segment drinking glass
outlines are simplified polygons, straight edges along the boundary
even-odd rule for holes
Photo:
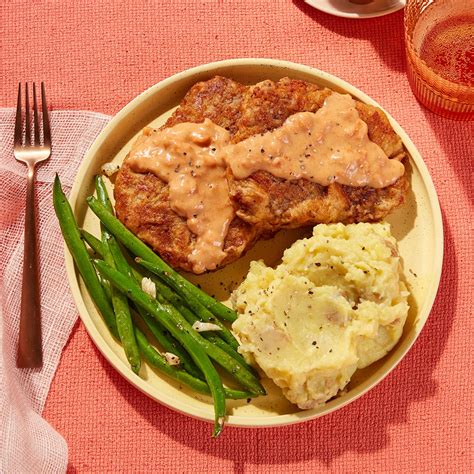
[[[423,105],[434,112],[448,118],[460,120],[474,120],[474,0],[407,0],[404,16],[405,26],[405,40],[408,78],[414,94]]]

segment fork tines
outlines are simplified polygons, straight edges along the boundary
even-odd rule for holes
[[[33,143],[31,139],[30,98],[28,83],[25,83],[25,125],[23,134],[22,117],[22,90],[21,83],[19,83],[15,126],[14,143],[15,147],[41,146],[42,145],[47,147],[51,147],[51,138],[49,116],[47,106],[44,82],[41,83],[42,129],[42,141],[40,130],[41,130],[39,117],[37,96],[36,91],[36,83],[33,82]]]

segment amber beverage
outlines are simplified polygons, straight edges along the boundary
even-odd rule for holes
[[[474,120],[474,0],[408,0],[405,10],[405,39],[407,59],[407,73],[414,94],[421,103],[434,112],[445,117],[460,120]]]

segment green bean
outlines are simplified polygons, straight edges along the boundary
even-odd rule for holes
[[[195,324],[193,323],[200,320],[184,303],[182,299],[167,286],[163,282],[153,279],[157,289],[157,293],[161,294],[169,303],[173,305],[190,324]],[[240,353],[238,352],[224,340],[218,337],[220,331],[203,331],[201,335],[225,351],[235,359],[248,370],[257,376],[255,369],[248,364]]]
[[[178,294],[174,294],[174,292],[178,293],[177,288],[172,280],[168,280],[159,268],[149,262],[139,258],[135,260],[146,269],[159,277],[163,282],[160,286],[160,292],[166,293],[165,297],[173,304],[176,305],[178,299],[190,308],[196,316],[195,321],[199,320],[215,324],[221,328],[218,334],[218,336],[225,340],[235,351],[240,345],[231,332],[209,311],[198,301],[189,294],[189,298],[181,298]],[[169,292],[164,285],[168,282],[172,288]]]
[[[97,198],[102,205],[111,213],[114,214],[114,210],[109,197],[107,189],[101,175],[95,175],[95,187],[97,195]]]
[[[192,324],[200,319],[183,303],[182,299],[160,280],[159,280],[151,273],[151,280],[156,284],[157,295],[162,295],[169,304],[173,305],[190,324]],[[218,337],[218,332],[206,331],[200,334],[212,343],[218,346],[229,354],[254,375],[258,377],[257,373],[253,367],[247,363],[243,356],[234,349],[222,339]],[[144,277],[138,270],[133,267],[131,267],[133,275],[136,279],[140,280]]]
[[[203,379],[203,375],[202,373],[179,342],[174,338],[171,335],[160,323],[139,306],[136,306],[137,311],[140,316],[163,349],[179,357],[181,367],[194,377],[199,379]]]
[[[140,306],[136,306],[137,311],[163,349],[176,355],[180,358],[181,366],[193,376],[202,380],[203,375],[184,349],[182,347],[161,324],[145,312]],[[102,257],[104,253],[103,245],[101,241],[82,228],[81,232],[85,240],[94,251],[97,254]],[[115,239],[114,244],[108,245],[115,261],[119,253],[123,255]],[[133,267],[129,266],[135,279],[139,282],[143,278]],[[103,283],[109,283],[106,279]],[[125,261],[128,263],[124,256]]]
[[[102,241],[84,229],[80,229],[81,234],[83,238],[96,254],[103,258],[104,252]]]
[[[192,375],[198,378],[202,378],[203,376],[199,369],[194,363],[187,353],[182,347],[161,324],[149,315],[138,305],[137,311],[157,340],[165,350],[179,356],[182,367]],[[130,278],[135,283],[138,288],[141,288],[140,284],[142,279],[140,275],[136,278],[129,263],[125,257],[116,239],[109,239],[109,248],[114,260],[116,264],[116,268],[122,273]]]
[[[98,273],[98,277],[101,285],[103,288],[106,295],[110,302],[111,304],[112,298],[112,286],[109,281],[100,275],[100,273]]]
[[[225,396],[221,380],[216,370],[212,364],[204,348],[192,334],[194,331],[184,319],[180,320],[171,315],[169,309],[163,306],[157,301],[141,290],[131,278],[122,274],[102,261],[96,260],[95,265],[99,272],[104,276],[116,287],[125,294],[137,304],[141,305],[144,309],[157,318],[163,325],[186,349],[196,364],[202,370],[210,389],[213,397],[215,409],[215,421],[214,436],[218,436],[222,430],[225,414]]]
[[[163,357],[149,342],[144,334],[136,326],[136,338],[141,352],[144,358],[146,359],[150,366],[154,367],[172,378],[177,380],[198,392],[210,395],[211,393],[208,385],[200,379],[194,377],[184,370],[170,366]],[[247,399],[252,397],[252,393],[239,390],[231,389],[224,387],[224,392],[226,399]]]
[[[210,342],[220,348],[227,353],[233,358],[241,365],[256,377],[258,377],[258,374],[254,368],[248,364],[242,355],[231,347],[223,340],[214,333],[205,331],[200,333],[204,337]]]
[[[134,373],[138,374],[141,366],[141,358],[135,336],[132,319],[128,302],[126,295],[122,293],[113,286],[111,295],[113,306],[116,318],[116,323],[120,339],[126,356]],[[102,235],[102,248],[104,261],[109,265],[121,271],[123,271],[115,261],[113,256],[110,250],[110,246],[115,239],[109,232],[105,226],[101,225]],[[104,182],[100,176],[96,176],[95,185],[97,194],[102,204],[112,211],[112,207],[108,195]]]
[[[88,205],[91,209],[115,237],[136,256],[140,257],[149,262],[162,269],[163,273],[167,273],[167,278],[176,282],[176,286],[180,289],[180,293],[186,301],[190,297],[197,300],[217,317],[232,322],[237,319],[236,313],[201,290],[185,279],[168,265],[144,243],[132,233],[110,212],[96,199],[92,196],[87,198]]]
[[[180,338],[175,335],[183,333],[190,336],[205,352],[225,369],[246,388],[256,395],[263,395],[266,393],[263,387],[255,376],[224,351],[212,344],[197,333],[180,313],[172,305],[164,305],[141,290],[135,287],[128,277],[118,272],[101,261],[96,261],[95,264],[100,273],[104,276],[115,286],[123,292],[126,292],[129,298],[137,304],[141,306],[155,318],[161,322],[180,342],[182,342]]]
[[[58,219],[63,237],[90,294],[105,322],[114,336],[119,339],[115,315],[112,307],[106,295],[97,275],[85,245],[82,239],[70,205],[62,189],[59,177],[56,173],[53,189],[53,203],[56,215]]]
[[[155,278],[153,281],[157,288],[157,292],[164,296],[191,324],[198,319],[183,302],[181,298],[170,288],[162,282]],[[247,363],[240,353],[239,353],[221,339],[212,334],[202,334],[211,342],[220,347],[227,352],[245,367],[257,376],[254,368]],[[98,255],[102,255],[101,241],[86,231],[82,230],[83,236],[86,241]],[[152,332],[156,336],[155,331],[160,331],[158,324],[154,319],[147,315],[146,322]],[[140,282],[143,277],[135,268],[130,267],[134,277]],[[194,373],[189,371],[192,375],[199,376],[199,373]],[[173,350],[165,347],[168,351],[173,352]],[[139,312],[143,311],[139,306],[138,309]],[[160,337],[159,342],[164,346]],[[153,328],[149,326],[155,324]]]

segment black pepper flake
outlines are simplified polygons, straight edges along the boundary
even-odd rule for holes
[[[311,295],[315,294],[314,293],[312,290],[308,290],[308,294]]]
[[[315,262],[315,266],[320,267],[321,265],[321,263],[319,262]]]
[[[317,342],[318,341],[313,341],[312,344],[314,346],[316,346]]]
[[[264,152],[265,154],[265,152],[264,148],[261,148],[260,152],[263,154]]]
[[[362,248],[363,251],[366,249],[364,245]]]
[[[331,354],[333,350],[331,349],[329,351]]]

